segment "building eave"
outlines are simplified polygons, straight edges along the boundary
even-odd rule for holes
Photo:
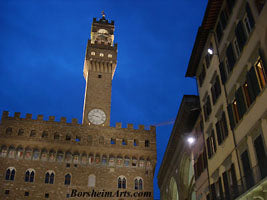
[[[208,37],[209,34],[211,30],[214,30],[216,22],[220,12],[221,7],[223,3],[223,0],[209,0],[208,3],[202,23],[198,30],[193,49],[190,58],[189,63],[187,68],[186,77],[192,77],[196,76],[197,67],[200,61],[202,53],[206,44]]]

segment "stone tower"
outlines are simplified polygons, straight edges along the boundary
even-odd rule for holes
[[[110,122],[111,93],[112,79],[116,68],[117,60],[117,44],[113,45],[114,39],[114,21],[109,22],[105,17],[105,15],[103,12],[102,17],[98,22],[94,17],[91,30],[91,40],[88,40],[84,64],[84,77],[86,81],[86,85],[84,101],[83,120],[83,124],[96,125],[109,126]]]
[[[49,116],[49,120],[44,120],[43,115],[39,115],[34,119],[30,113],[24,118],[17,112],[11,117],[7,111],[3,112],[0,124],[0,193],[1,199],[21,199],[25,198],[32,199],[55,199],[60,200],[71,199],[120,200],[124,199],[153,200],[153,180],[157,158],[156,151],[156,130],[152,125],[148,131],[142,124],[136,130],[132,123],[122,127],[122,123],[116,123],[115,127],[109,126],[110,118],[111,90],[112,78],[116,69],[117,44],[113,45],[114,35],[114,21],[109,22],[104,16],[99,20],[93,19],[91,35],[91,40],[88,41],[84,65],[84,75],[86,82],[83,117],[83,123],[79,124],[77,119],[72,119],[70,123],[65,117],[61,117],[60,121],[55,121],[55,116]]]

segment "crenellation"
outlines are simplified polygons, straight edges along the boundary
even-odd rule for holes
[[[66,117],[61,117],[60,120],[61,123],[66,123],[67,120]]]
[[[39,115],[41,114],[37,115],[37,120],[39,121],[43,121],[43,115]]]
[[[24,119],[31,120],[32,118],[32,114],[28,113],[26,113],[26,118]]]
[[[20,112],[15,112],[14,114],[14,118],[17,119],[19,119],[21,114]]]
[[[9,116],[9,112],[7,111],[3,111],[2,115],[2,119],[8,118]]]
[[[76,118],[72,118],[72,119],[71,123],[74,124],[78,124],[78,119]]]
[[[49,116],[49,120],[47,121],[54,122],[55,120],[55,116]]]
[[[131,123],[129,124],[127,124],[127,128],[129,129],[133,129],[133,124]]]
[[[120,122],[116,122],[116,126],[114,127],[118,128],[122,128],[122,123]]]
[[[139,125],[138,128],[139,126],[139,130],[145,130],[145,126],[143,125]]]

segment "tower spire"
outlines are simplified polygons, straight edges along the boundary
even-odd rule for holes
[[[102,19],[105,19],[106,15],[104,11],[101,12],[102,16]]]

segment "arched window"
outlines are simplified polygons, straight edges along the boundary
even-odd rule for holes
[[[136,177],[134,180],[134,189],[137,190],[143,190],[143,179],[140,177]]]
[[[121,188],[122,186],[122,181],[120,177],[118,179],[118,188]]]
[[[18,134],[18,136],[22,136],[24,133],[24,129],[19,129]]]
[[[9,180],[13,181],[15,176],[15,168],[11,167],[9,167],[6,171],[6,175],[5,180]]]
[[[6,134],[10,135],[12,132],[12,128],[10,127],[9,126],[6,130]]]
[[[30,182],[33,182],[34,180],[34,176],[35,174],[33,170],[30,174]]]
[[[124,159],[124,164],[125,166],[129,166],[130,158],[127,156],[125,156]]]
[[[41,160],[46,161],[48,157],[48,154],[46,149],[42,149],[41,154]]]
[[[57,153],[57,158],[56,158],[58,162],[62,162],[63,160],[63,156],[64,154],[60,149]]]
[[[118,179],[118,188],[121,189],[126,189],[126,183],[127,185],[126,177],[124,176],[119,176]]]
[[[7,147],[5,145],[1,147],[1,157],[6,157],[7,153]]]
[[[87,162],[87,154],[84,152],[83,151],[81,158],[81,160],[82,164],[86,164]]]
[[[67,185],[70,185],[71,181],[71,175],[70,174],[66,174],[65,177],[65,183],[63,184]]]
[[[11,158],[15,158],[15,147],[14,146],[10,146],[8,150],[8,157]]]
[[[54,176],[55,176],[53,171],[48,171],[47,173],[46,171],[45,178],[45,183],[48,184],[53,184],[54,182]]]
[[[25,174],[25,182],[33,182],[34,180],[35,173],[33,169],[28,169]]]
[[[45,177],[45,183],[48,184],[49,182],[50,176],[49,172],[46,172]]]
[[[138,190],[138,179],[135,179],[134,184],[135,182],[134,186],[135,184],[135,190]]]
[[[88,186],[91,187],[95,187],[96,177],[94,174],[90,174],[88,178]]]
[[[48,136],[48,132],[47,131],[43,131],[42,136],[42,138],[47,138]]]
[[[49,183],[52,184],[54,183],[54,176],[55,176],[53,172],[50,174],[50,179]]]
[[[30,137],[35,137],[36,135],[36,130],[31,130],[30,135]]]
[[[71,152],[67,151],[65,155],[65,160],[67,163],[71,163],[72,161],[72,157],[73,157]]]
[[[127,140],[126,139],[122,139],[122,144],[123,146],[127,145]]]
[[[126,178],[123,178],[122,181],[122,188],[125,189],[126,189]]]
[[[71,140],[71,135],[67,134],[66,136],[66,140],[69,141]]]
[[[102,157],[102,165],[106,165],[107,161],[107,158],[104,154]]]
[[[40,151],[38,149],[34,149],[33,152],[33,160],[38,160],[40,156]]]
[[[17,149],[17,157],[18,159],[22,159],[23,158],[24,150],[20,145]]]
[[[142,190],[143,186],[143,182],[142,179],[139,179],[139,190]]]

